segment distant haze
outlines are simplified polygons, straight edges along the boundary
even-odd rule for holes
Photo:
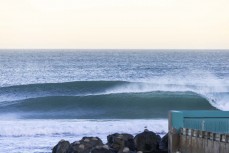
[[[229,48],[229,0],[0,0],[0,48],[79,48],[83,49],[88,48],[95,48],[99,49],[108,48],[116,49],[120,48],[125,49],[136,49],[140,48],[145,49],[155,48],[164,49],[170,48],[177,49],[187,48],[188,49],[194,48],[203,49],[225,49]]]

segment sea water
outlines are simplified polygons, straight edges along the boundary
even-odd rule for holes
[[[24,153],[39,152],[51,152],[52,147],[61,139],[66,139],[72,142],[80,139],[84,136],[99,136],[106,144],[106,136],[116,132],[126,132],[134,135],[142,131],[146,128],[164,136],[168,129],[167,116],[169,110],[201,110],[205,109],[210,110],[229,110],[229,51],[215,50],[0,50],[0,152]]]

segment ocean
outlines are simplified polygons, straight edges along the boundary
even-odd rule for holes
[[[21,153],[38,153],[51,152],[52,147],[61,139],[65,139],[71,142],[81,139],[84,136],[99,136],[105,143],[107,135],[117,132],[123,132],[135,134],[140,132],[147,128],[163,136],[168,130],[168,123],[167,118],[169,110],[229,110],[229,50],[127,50],[59,50],[0,50],[0,152]]]

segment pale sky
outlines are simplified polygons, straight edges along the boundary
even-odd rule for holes
[[[74,48],[79,49],[94,48],[98,49],[103,48],[122,49],[171,49],[193,49],[229,49],[229,0],[0,0],[0,48]]]

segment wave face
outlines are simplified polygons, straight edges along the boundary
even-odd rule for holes
[[[23,85],[4,87],[0,88],[1,101],[0,102],[0,115],[3,116],[16,116],[20,118],[31,118],[50,119],[48,118],[65,119],[71,118],[80,119],[129,119],[133,118],[137,119],[156,118],[167,118],[167,114],[169,110],[197,110],[208,109],[213,110],[218,109],[213,105],[217,103],[205,95],[194,91],[194,87],[189,87],[190,90],[186,87],[179,85],[168,84],[162,87],[152,83],[117,81],[80,81],[76,82],[58,83],[37,84]],[[228,94],[222,92],[218,94]]]

